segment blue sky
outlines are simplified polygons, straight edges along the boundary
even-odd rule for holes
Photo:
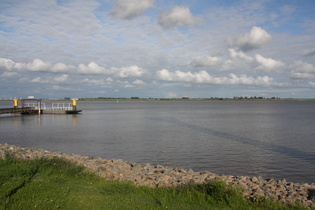
[[[193,98],[253,96],[292,98],[315,98],[315,2],[311,0],[289,1],[248,1],[172,0],[168,1],[156,0],[91,0],[87,1],[47,0],[0,0],[0,98],[23,98],[31,95],[39,98],[90,97],[129,97],[136,96],[146,98],[174,97],[179,98],[186,96]]]

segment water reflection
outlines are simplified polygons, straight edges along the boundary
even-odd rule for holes
[[[77,116],[78,115],[74,114],[70,116],[72,116],[72,127],[75,128],[76,128],[77,124]]]

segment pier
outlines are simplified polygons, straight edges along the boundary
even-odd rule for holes
[[[13,99],[13,108],[1,108],[0,110],[0,114],[52,114],[77,114],[83,111],[78,109],[77,108],[76,99],[71,99],[73,103],[54,103],[49,107],[46,106],[42,101],[42,99],[26,98],[28,99],[20,99],[21,103],[21,104],[20,108],[18,104],[19,99]]]

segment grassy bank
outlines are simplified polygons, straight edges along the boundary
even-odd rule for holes
[[[287,206],[267,200],[263,198],[257,198],[253,201],[244,199],[240,190],[230,186],[226,186],[224,182],[217,181],[207,184],[199,185],[183,186],[179,188],[160,188],[154,189],[146,187],[137,187],[132,184],[105,180],[87,171],[80,167],[61,159],[53,159],[19,160],[8,156],[0,161],[0,209],[98,209],[201,209],[303,209],[303,206]]]

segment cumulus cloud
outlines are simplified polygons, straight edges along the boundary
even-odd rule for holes
[[[236,39],[228,39],[228,43],[232,46],[236,46],[237,47],[244,52],[249,51],[256,49],[258,49],[266,45],[271,42],[272,38],[270,34],[269,34],[263,29],[259,27],[254,26],[249,33],[245,34],[241,36]]]
[[[191,65],[195,66],[196,67],[201,67],[214,66],[219,64],[220,62],[220,58],[216,57],[204,56],[197,56],[196,59],[195,57],[191,63]]]
[[[58,63],[54,65],[50,64],[52,63],[42,61],[41,59],[34,59],[32,62],[28,63],[21,63],[15,62],[10,59],[4,58],[0,58],[0,68],[9,71],[19,71],[23,70],[30,71],[43,71],[60,72],[67,71],[71,68],[74,68],[71,66],[67,66],[64,64]]]
[[[51,64],[49,62],[45,62],[39,59],[35,59],[32,63],[27,63],[25,66],[27,70],[32,71],[45,71],[50,69],[51,68]]]
[[[275,72],[280,71],[278,70],[286,65],[283,62],[275,60],[276,59],[268,58],[264,57],[258,54],[257,54],[253,57],[247,55],[243,52],[241,51],[237,51],[233,49],[229,49],[229,52],[231,59],[232,57],[234,62],[237,58],[238,59],[245,62],[247,64],[256,70],[264,71],[269,72]]]
[[[32,79],[28,82],[35,83],[49,83],[52,82],[47,79],[44,79],[40,77],[36,77]]]
[[[241,52],[237,52],[237,51],[233,49],[229,49],[230,57],[233,58],[239,58],[243,60],[248,63],[254,62],[252,61],[255,60],[251,57],[246,55],[245,53]]]
[[[131,19],[136,17],[144,13],[146,9],[147,9],[154,6],[154,0],[115,0],[115,4],[112,10],[111,9],[111,14],[115,17],[125,19]]]
[[[138,79],[132,82],[133,85],[141,86],[147,84],[143,81]]]
[[[179,71],[171,72],[166,69],[162,69],[156,73],[156,76],[159,80],[173,82],[196,83],[205,84],[228,85],[246,85],[265,86],[269,86],[273,84],[273,78],[266,76],[261,77],[261,76],[255,78],[245,75],[238,76],[234,74],[230,74],[227,76],[213,76],[209,74],[205,71],[201,71],[194,73],[189,72],[191,71],[185,72]]]
[[[177,6],[169,10],[165,10],[161,11],[158,20],[158,24],[162,26],[162,27],[166,29],[173,28],[179,26],[186,26],[194,24],[197,22],[197,18],[193,17],[193,16],[191,13],[189,8],[180,6]]]
[[[23,68],[23,64],[21,63],[16,63],[10,59],[4,58],[0,58],[0,68],[8,71],[12,71],[21,70]]]
[[[58,76],[53,78],[54,81],[57,82],[67,82],[69,77],[69,75],[65,74]]]
[[[229,50],[228,58],[226,57],[219,57],[201,56],[196,56],[190,64],[195,67],[200,67],[217,66],[222,70],[227,70],[240,68],[244,63],[252,69],[257,70],[269,72],[275,72],[280,71],[278,70],[286,65],[282,62],[271,58],[267,58],[257,54],[253,57],[250,56],[245,54],[244,52],[233,49],[229,49],[228,52]]]
[[[315,75],[315,66],[313,64],[305,62],[298,60],[300,61],[295,61],[294,64],[290,66],[290,70],[291,69],[295,71],[307,73],[314,73]]]
[[[9,59],[4,58],[0,58],[0,69],[7,71],[29,71],[34,72],[34,71],[58,73],[84,74],[89,75],[112,75],[120,78],[139,77],[143,76],[147,71],[136,65],[132,65],[130,66],[117,68],[117,67],[106,68],[92,61],[86,65],[87,64],[79,64],[77,67],[73,65],[68,65],[61,63],[52,64],[49,62],[45,62],[39,59],[35,59],[33,62],[25,63],[17,63]]]
[[[134,77],[140,77],[145,74],[145,70],[135,65],[132,66],[119,68],[113,68],[111,69],[116,76],[121,78]]]
[[[313,64],[305,62],[298,60],[300,61],[295,61],[289,68],[291,71],[291,75],[290,73],[291,78],[296,79],[311,79],[315,77],[315,67]]]
[[[39,77],[40,76],[34,78],[30,80],[29,81],[29,82],[34,83],[64,83],[68,81],[69,81],[69,75],[64,74],[59,76],[53,77],[48,77],[44,79],[45,78]],[[23,80],[27,81],[26,79]]]
[[[285,66],[285,64],[283,62],[275,60],[271,58],[266,58],[258,54],[256,54],[255,57],[255,59],[258,64],[258,66],[254,69],[266,71],[270,71],[277,70],[277,69]]]
[[[110,71],[94,62],[91,62],[87,65],[83,64],[79,64],[78,67],[78,73],[81,74],[110,74]]]

